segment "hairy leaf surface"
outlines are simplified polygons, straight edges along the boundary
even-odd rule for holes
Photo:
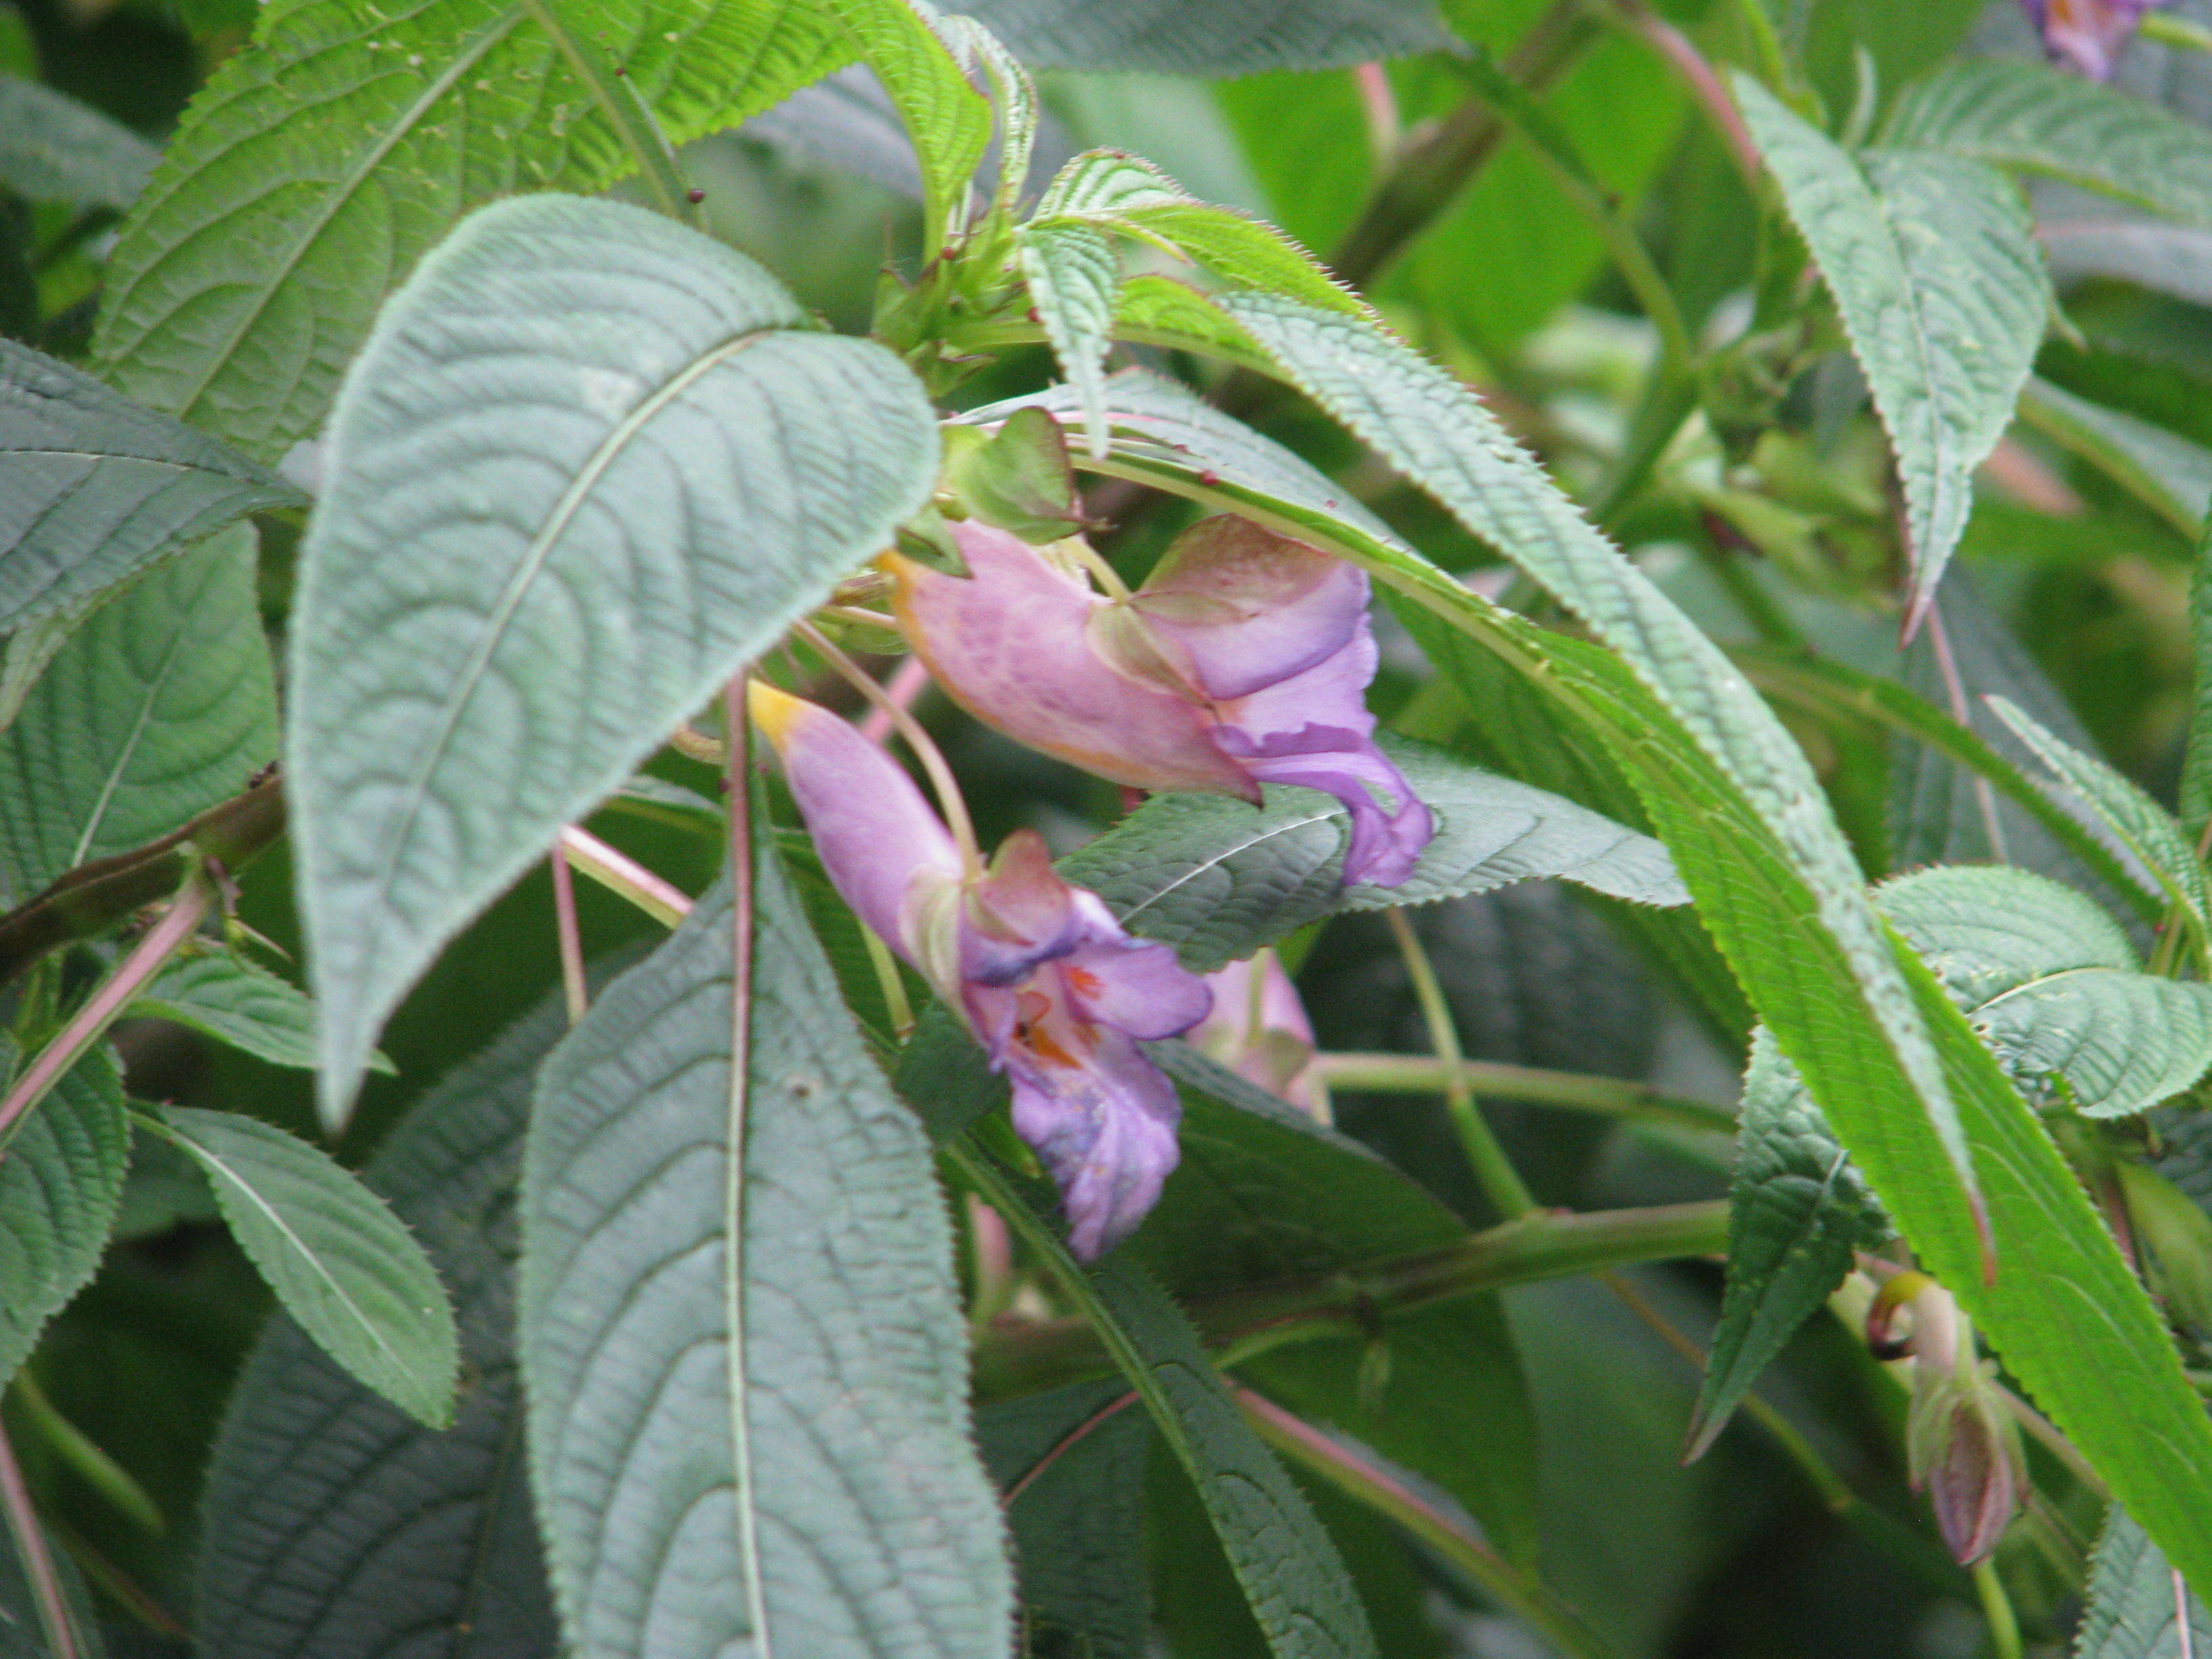
[[[443,944],[550,844],[558,829],[617,787],[677,724],[872,551],[927,497],[938,452],[933,416],[912,375],[879,345],[816,332],[789,296],[749,259],[636,208],[547,195],[487,209],[438,250],[385,313],[349,379],[331,429],[331,477],[304,547],[294,625],[289,756],[300,886],[325,1064],[320,1098],[328,1121],[342,1121],[380,1023]]]
[[[105,1049],[94,1049],[64,1076],[9,1136],[0,1161],[0,1383],[13,1376],[32,1350],[44,1325],[93,1277],[120,1206],[130,1153],[121,1082]],[[0,1060],[17,1058],[13,1042],[0,1036]]]
[[[132,1000],[127,1012],[171,1020],[277,1066],[313,1071],[316,1063],[313,1004],[300,989],[234,952],[219,951],[172,961]],[[389,1073],[394,1068],[380,1054],[370,1060],[371,1069]]]
[[[2212,1649],[2212,1611],[2185,1587],[2166,1558],[2124,1508],[2113,1506],[2091,1562],[2086,1602],[2076,1640],[2075,1659],[2179,1659]]]

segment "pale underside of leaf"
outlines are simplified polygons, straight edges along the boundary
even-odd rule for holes
[[[1018,234],[1016,247],[1032,302],[1062,372],[1075,393],[1090,453],[1103,456],[1108,441],[1104,393],[1104,359],[1112,343],[1115,297],[1121,280],[1120,258],[1109,237],[1086,222],[1064,222],[1025,225]]]

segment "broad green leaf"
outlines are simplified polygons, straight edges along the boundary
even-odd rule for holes
[[[514,1346],[517,1189],[533,1073],[567,1026],[556,1001],[550,1000],[428,1091],[381,1146],[362,1178],[422,1242],[438,1276],[453,1292],[463,1364],[470,1379],[449,1430],[430,1431],[355,1380],[289,1320],[272,1321],[246,1365],[212,1455],[197,1566],[197,1638],[205,1659],[324,1659],[434,1642],[488,1659],[537,1659],[559,1646],[522,1455],[522,1397]]]
[[[2212,894],[2204,867],[2178,823],[2145,792],[2097,758],[2063,741],[2004,698],[1990,698],[1990,706],[2067,787],[2081,798],[2154,878],[2197,930],[2198,938],[2212,946]]]
[[[926,0],[823,0],[819,9],[837,20],[860,58],[873,70],[901,115],[919,161],[933,252],[939,238],[953,233],[963,218],[970,181],[989,144],[993,125],[991,104],[970,84],[941,22]]]
[[[1151,1608],[1144,1547],[1142,1499],[1148,1439],[1144,1413],[1124,1407],[1081,1435],[1048,1465],[1055,1450],[1126,1395],[1119,1382],[1079,1384],[983,1407],[976,1413],[976,1436],[988,1469],[1002,1495],[1020,1489],[1006,1508],[1016,1552],[1017,1577],[1029,1625],[1041,1647],[1057,1641],[1092,1659],[1146,1659]]]
[[[13,341],[0,341],[0,633],[52,615],[77,611],[102,590],[253,510],[305,501],[299,490],[222,446],[115,392],[82,372]]]
[[[293,623],[289,764],[300,891],[319,1013],[325,1121],[342,1121],[380,1022],[444,944],[748,659],[826,595],[927,499],[938,458],[934,417],[913,376],[879,345],[815,331],[787,294],[744,257],[637,208],[543,195],[487,209],[437,250],[386,312],[349,378],[331,428],[329,480],[304,545]]]
[[[2031,379],[2019,410],[2025,422],[2097,468],[2187,537],[2194,538],[2204,525],[2208,501],[2212,501],[2212,452],[2166,428],[2121,410],[2106,408],[2041,380]]]
[[[2141,98],[2044,65],[2006,58],[1985,58],[1950,64],[1911,88],[1899,99],[1882,134],[1884,144],[1898,149],[1935,150],[2059,179],[2152,210],[2186,223],[2212,228],[2212,132]]]
[[[1075,394],[1091,454],[1103,455],[1107,443],[1103,401],[1104,359],[1113,340],[1116,296],[1121,283],[1120,257],[1108,236],[1085,222],[1049,221],[1022,226],[1016,233],[1016,252],[1030,299],[1060,368]]]
[[[105,1049],[95,1049],[64,1076],[0,1146],[0,1383],[15,1376],[46,1323],[94,1276],[121,1203],[129,1155],[129,1138],[120,1080]],[[0,1036],[0,1069],[12,1076],[17,1057],[13,1043]]]
[[[128,209],[143,189],[159,159],[159,151],[131,131],[82,101],[38,82],[12,75],[0,75],[0,182],[31,202],[63,202],[77,208]]]
[[[1691,1430],[1689,1456],[1703,1455],[1762,1372],[1807,1317],[1818,1310],[1850,1272],[1856,1249],[1876,1249],[1893,1234],[1887,1216],[1767,1031],[1756,1034],[1743,1088],[1737,1165],[1731,1188],[1730,1232],[1725,1291]]]
[[[1459,384],[1350,319],[1251,295],[1217,301],[1245,333],[1294,367],[1296,380],[1482,535],[1553,587],[1618,653],[1529,627],[1346,514],[1304,499],[1271,497],[1231,471],[1252,437],[1178,453],[1140,442],[1117,448],[1106,468],[1267,522],[1352,559],[1468,642],[1495,654],[1550,699],[1559,717],[1595,733],[1632,780],[1711,930],[1838,1133],[1916,1249],[2002,1353],[2005,1362],[2177,1557],[2212,1582],[2212,1530],[2195,1495],[2212,1482],[2212,1431],[2182,1376],[2161,1321],[2043,1129],[1917,958],[1894,952],[1802,755],[1735,669],[1574,511]],[[1956,1174],[1958,1143],[1937,1127],[1947,1098],[1976,1154],[1996,1279],[1984,1281],[1984,1237]]]
[[[600,189],[636,167],[547,27],[549,20],[600,46],[676,143],[744,120],[842,61],[832,22],[819,9],[771,0],[607,0],[578,14],[563,0],[429,0],[395,16],[367,0],[282,0],[262,9],[252,42],[225,60],[192,104],[112,254],[95,352],[107,378],[122,391],[268,460],[315,431],[385,296],[404,280],[417,259],[472,207],[520,191]]]
[[[424,1424],[443,1429],[452,1419],[457,1383],[458,1344],[453,1313],[438,1275],[414,1237],[385,1204],[326,1154],[282,1131],[240,1114],[173,1107],[136,1121],[181,1149],[202,1166],[237,1242],[306,1334],[356,1378]]]
[[[1688,902],[1665,850],[1656,842],[1570,801],[1468,765],[1431,747],[1385,738],[1382,745],[1437,817],[1437,834],[1405,882],[1394,888],[1342,884],[1341,866],[1349,821],[1340,802],[1304,787],[1269,787],[1264,806],[1202,793],[1159,795],[1062,862],[1068,878],[1100,894],[1133,932],[1175,946],[1194,971],[1211,972],[1339,909],[1371,910],[1470,896],[1519,880],[1563,878],[1623,899],[1652,905]]]
[[[1875,895],[1878,905],[1919,953],[2015,1081],[2033,1097],[2056,1093],[2090,1116],[2115,1116],[2140,1112],[2188,1088],[2212,1065],[2212,986],[2143,974],[2125,937],[2100,908],[2075,890],[2024,871],[1996,866],[1953,866],[1916,872],[1885,884]]]
[[[959,1166],[1044,1261],[1054,1279],[1097,1332],[1195,1488],[1255,1617],[1277,1659],[1372,1659],[1375,1641],[1340,1556],[1297,1487],[1241,1415],[1187,1317],[1154,1279],[1125,1254],[1113,1253],[1088,1270],[1078,1267],[1019,1186],[971,1146],[956,1154]]]
[[[1746,76],[1734,83],[1741,111],[1829,289],[1896,453],[1907,501],[1916,621],[1963,533],[1972,506],[1972,473],[2002,437],[2030,369],[2054,298],[2019,187],[1983,163],[1926,150],[1869,151],[1856,158]]]
[[[1432,50],[1447,44],[1431,0],[1304,0],[1291,7],[1259,0],[1120,0],[1107,5],[1094,0],[967,0],[962,8],[999,35],[1023,60],[1041,68],[1096,71],[1136,71],[1178,76],[1229,76],[1279,68],[1336,68]]]
[[[2084,1607],[2074,1650],[2075,1659],[2186,1659],[2187,1655],[2212,1650],[2212,1611],[2188,1589],[2165,1555],[2122,1506],[2113,1505],[2092,1559]]]
[[[174,960],[134,998],[126,1012],[171,1020],[277,1066],[313,1071],[316,1064],[313,1006],[303,992],[235,952],[217,951]],[[392,1064],[380,1054],[369,1060],[371,1069],[390,1073]]]
[[[254,605],[255,534],[242,523],[155,568],[100,608],[70,635],[36,682],[0,743],[0,877],[19,901],[76,865],[134,848],[173,830],[198,813],[242,790],[276,753],[278,738],[271,662]]]
[[[611,985],[542,1070],[525,1162],[520,1330],[534,1484],[568,1648],[580,1659],[702,1659],[737,1651],[839,1656],[981,1656],[1004,1650],[1012,1601],[999,1509],[968,1437],[966,1343],[953,1281],[949,1230],[919,1125],[889,1094],[774,859],[763,858],[756,904],[748,1073],[732,1089],[732,909],[727,880],[707,896],[658,952]]]

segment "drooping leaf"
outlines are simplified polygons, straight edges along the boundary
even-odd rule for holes
[[[525,1164],[520,1346],[531,1403],[531,1459],[565,1637],[577,1659],[701,1659],[740,1649],[821,1656],[980,1656],[1003,1649],[1012,1606],[999,1509],[967,1437],[965,1340],[953,1285],[948,1229],[919,1126],[888,1093],[773,859],[763,859],[757,902],[748,1069],[742,1091],[731,1088],[732,911],[727,880],[702,899],[665,945],[608,988],[542,1072]]]
[[[1804,1320],[1820,1309],[1850,1270],[1855,1249],[1879,1248],[1894,1230],[1769,1032],[1756,1034],[1743,1088],[1737,1165],[1731,1190],[1730,1236],[1723,1310],[1713,1338],[1691,1431],[1690,1456],[1702,1455],[1756,1381]]]
[[[431,1428],[444,1428],[452,1419],[457,1382],[458,1343],[453,1313],[438,1275],[416,1239],[385,1204],[326,1154],[276,1128],[238,1114],[173,1106],[136,1121],[183,1150],[201,1165],[237,1242],[306,1334],[356,1378]]]
[[[2033,361],[2053,296],[2019,188],[1985,164],[1928,150],[1869,151],[1856,158],[1746,76],[1735,84],[1744,116],[1828,287],[1896,453],[1908,506],[1916,619],[1957,545],[1972,507],[1972,472],[2002,438]]]
[[[263,9],[252,42],[222,63],[193,104],[112,255],[95,355],[119,390],[267,460],[315,430],[385,296],[404,280],[416,260],[472,207],[519,191],[599,189],[635,167],[549,30],[548,22],[617,46],[608,53],[676,143],[744,120],[842,61],[832,21],[820,9],[768,0],[611,0],[579,16],[557,2],[539,9],[522,0],[432,0],[397,18],[363,0],[293,0]]]
[[[1021,1596],[1034,1640],[1063,1643],[1094,1659],[1145,1659],[1151,1612],[1144,1548],[1142,1501],[1148,1437],[1144,1413],[1124,1406],[1101,1422],[1095,1419],[1125,1396],[1125,1385],[1117,1382],[1079,1384],[982,1407],[976,1414],[976,1433],[986,1466],[1002,1495],[1019,1490],[1007,1505]]]
[[[2212,502],[2212,452],[2166,428],[2121,410],[2106,408],[2039,379],[2032,379],[2021,400],[2021,414],[2029,424],[2111,477],[2185,536],[2195,538],[2205,522],[2207,502]]]
[[[94,1276],[121,1203],[130,1151],[120,1079],[105,1050],[95,1049],[64,1075],[0,1146],[0,1384],[15,1374],[46,1323]],[[0,1059],[11,1076],[16,1054],[13,1043],[0,1037]]]
[[[127,1012],[171,1020],[277,1066],[313,1071],[316,1062],[312,1001],[295,987],[234,952],[220,951],[173,960],[132,1000]],[[394,1068],[381,1054],[371,1057],[370,1069],[390,1073]]]
[[[294,487],[205,436],[122,396],[76,368],[12,341],[0,340],[0,633],[85,606],[98,592],[253,510],[304,501]],[[0,96],[0,135],[7,131],[4,96]]]
[[[1103,454],[1106,444],[1103,387],[1104,359],[1113,338],[1116,294],[1121,282],[1120,258],[1109,237],[1086,222],[1048,222],[1022,226],[1016,234],[1016,250],[1030,298],[1061,370],[1076,395],[1091,453]]]
[[[143,189],[159,159],[159,150],[129,129],[83,102],[37,82],[12,75],[0,75],[0,181],[28,201],[66,203],[77,208],[128,209]]]
[[[329,1659],[437,1640],[484,1659],[540,1659],[559,1646],[522,1453],[522,1397],[514,1348],[516,1195],[533,1072],[567,1026],[557,1003],[549,1001],[429,1091],[385,1142],[363,1179],[423,1243],[436,1272],[453,1292],[467,1387],[450,1429],[432,1432],[349,1376],[289,1320],[273,1321],[246,1364],[213,1453],[197,1569],[197,1638],[206,1659]]]
[[[32,688],[0,743],[0,882],[21,900],[76,865],[143,846],[243,788],[276,752],[278,736],[271,663],[253,603],[255,539],[250,526],[240,524],[154,570],[93,613],[67,640]]]
[[[2118,214],[2046,220],[2038,225],[2038,234],[2058,277],[2092,276],[2125,281],[2197,304],[2212,303],[2212,232]]]
[[[2179,1573],[2124,1508],[2114,1505],[2091,1562],[2090,1577],[2075,1650],[2075,1659],[2177,1659],[2212,1649],[2212,1612],[2183,1583]]]
[[[653,214],[610,203],[538,196],[487,209],[441,247],[387,309],[349,377],[331,428],[331,477],[304,547],[293,629],[289,764],[301,899],[325,1064],[319,1096],[328,1121],[341,1121],[380,1022],[444,943],[736,670],[827,592],[926,500],[938,451],[933,416],[911,374],[879,345],[814,332],[790,296],[744,258]]]
[[[1306,0],[1289,8],[1253,0],[1120,0],[1108,6],[1090,0],[975,0],[963,8],[997,33],[1021,58],[1041,68],[1228,77],[1279,68],[1338,68],[1436,49],[1447,41],[1430,0]]]
[[[1934,150],[2066,181],[2201,227],[2212,228],[2212,132],[2139,97],[2046,66],[2008,58],[1983,58],[1948,65],[1908,90],[1899,100],[1883,131],[1883,143],[1896,149]]]
[[[1260,808],[1222,795],[1158,795],[1062,863],[1069,879],[1098,892],[1135,933],[1175,945],[1194,971],[1210,972],[1340,908],[1370,910],[1472,895],[1516,881],[1561,877],[1622,899],[1649,904],[1683,903],[1688,899],[1663,848],[1650,838],[1555,796],[1468,765],[1434,748],[1386,738],[1382,744],[1437,817],[1437,834],[1407,880],[1396,887],[1343,886],[1340,872],[1349,821],[1342,805],[1313,790],[1275,786]]]

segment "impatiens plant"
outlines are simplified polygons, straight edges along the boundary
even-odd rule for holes
[[[0,1659],[406,1654],[589,1659],[1432,1659],[1440,1655],[2190,1655],[2212,1629],[2212,687],[2211,15],[2193,4],[1832,0],[982,0],[958,16],[915,0],[23,2],[0,35]]]

